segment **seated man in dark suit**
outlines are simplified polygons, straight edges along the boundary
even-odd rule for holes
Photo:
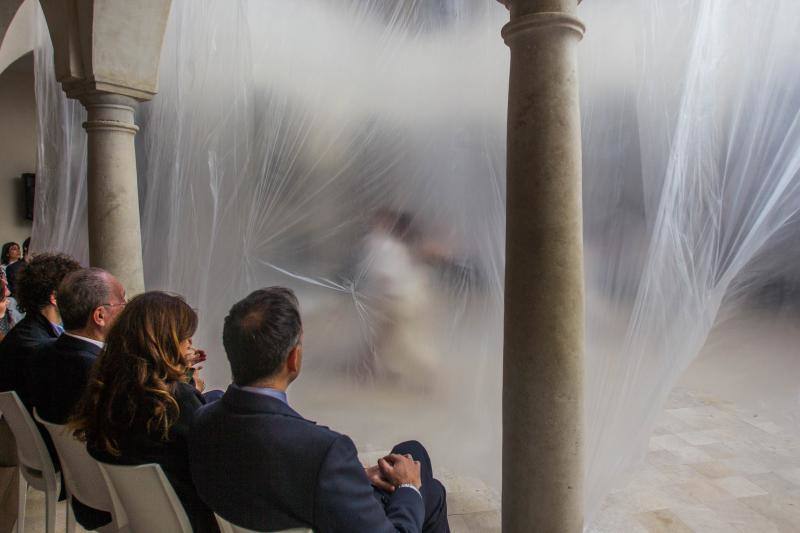
[[[28,409],[32,409],[32,388],[33,360],[35,352],[41,345],[58,337],[61,331],[60,318],[56,304],[55,291],[65,275],[80,268],[80,264],[70,257],[62,254],[41,254],[20,269],[17,279],[17,300],[20,310],[26,312],[26,316],[14,326],[0,343],[0,392],[15,391]],[[12,476],[0,476],[0,509],[16,509],[15,505],[8,504],[10,498],[16,499],[17,473]],[[0,433],[10,435],[10,431],[4,419],[0,418]],[[49,439],[45,441],[52,447],[52,443]]]
[[[36,371],[39,383],[34,392],[34,405],[38,413],[44,420],[58,424],[65,424],[87,385],[92,366],[103,348],[106,335],[118,314],[126,304],[124,287],[113,275],[99,268],[88,268],[69,273],[58,287],[58,307],[65,331],[58,339],[42,346],[36,355]],[[72,505],[76,520],[87,530],[93,530],[111,522],[111,515],[107,512],[91,508],[73,497]],[[59,464],[54,447],[48,446],[55,464]],[[43,432],[46,442],[50,442],[49,435]]]
[[[28,409],[32,409],[34,390],[39,382],[34,365],[34,354],[44,343],[56,339],[63,330],[60,316],[56,303],[56,291],[63,278],[68,274],[81,268],[80,264],[65,254],[40,254],[20,270],[17,281],[17,298],[20,309],[26,313],[26,317],[16,324],[0,344],[0,391],[14,390]]]
[[[59,424],[65,424],[87,385],[91,368],[104,345],[105,338],[118,313],[123,309],[126,303],[124,286],[113,276],[100,268],[85,268],[67,275],[58,288],[58,306],[65,331],[58,339],[43,346],[37,354],[37,374],[39,384],[34,392],[34,404],[40,416],[47,421]]]
[[[233,523],[253,530],[268,531],[299,527],[310,527],[317,533],[448,532],[445,489],[433,476],[430,461],[424,448],[417,441],[401,444],[375,466],[365,469],[359,462],[355,445],[350,438],[305,419],[287,405],[286,389],[300,373],[302,356],[302,329],[297,300],[291,290],[275,287],[256,291],[233,306],[224,323],[223,342],[231,367],[234,381],[220,401],[202,407],[195,415],[189,440],[192,476],[199,495],[216,513]]]

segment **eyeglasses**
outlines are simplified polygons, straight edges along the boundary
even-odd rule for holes
[[[106,303],[100,304],[100,306],[105,307],[109,307],[126,306],[128,302],[126,301],[124,301],[120,303],[111,304],[113,303]]]

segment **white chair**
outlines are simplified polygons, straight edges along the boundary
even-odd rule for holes
[[[23,488],[20,479],[20,472],[15,439],[13,434],[7,422],[0,412],[0,469],[4,470],[0,474],[0,491],[6,485],[10,491],[15,485],[19,490]],[[17,519],[15,530],[19,533],[22,533],[21,528],[23,527]],[[24,515],[21,520],[24,522]]]
[[[24,527],[27,485],[45,493],[46,509],[46,533],[55,533],[56,505],[60,491],[60,477],[57,473],[38,429],[25,408],[14,391],[0,393],[0,409],[16,440],[20,472],[19,505],[17,524],[17,533],[23,533]],[[75,523],[71,506],[67,505],[67,532],[73,532]]]
[[[175,533],[193,533],[187,514],[169,482],[158,464],[148,464],[132,466],[115,465],[98,462],[101,471],[106,481],[111,497],[115,516],[126,516],[128,529],[134,533],[166,532]]]
[[[235,525],[229,522],[217,514],[215,512],[215,517],[220,527],[221,533],[259,533],[259,532]],[[266,533],[313,533],[313,529],[303,528],[293,528],[290,529],[272,532],[263,532]]]
[[[0,467],[7,468],[14,467],[15,469],[18,465],[18,461],[16,447],[16,442],[13,433],[0,412]]]
[[[111,513],[113,521],[97,530],[103,532],[116,532],[124,529],[127,521],[125,515],[117,516],[114,510],[111,494],[98,464],[89,454],[84,443],[75,439],[73,433],[66,426],[48,422],[42,419],[34,408],[34,418],[47,429],[53,441],[59,457],[64,478],[66,485],[69,490],[70,498],[75,497],[82,503],[91,507]]]

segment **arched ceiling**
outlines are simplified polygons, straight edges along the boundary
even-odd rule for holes
[[[21,57],[33,50],[35,32],[33,32],[37,7],[36,0],[4,0],[0,5],[0,73]]]

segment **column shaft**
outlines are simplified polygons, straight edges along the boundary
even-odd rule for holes
[[[88,216],[90,259],[92,266],[103,268],[115,275],[125,286],[129,295],[135,295],[144,291],[136,161],[134,139],[137,128],[134,123],[134,109],[137,101],[129,97],[103,93],[96,93],[80,98],[88,113],[88,119],[84,126],[88,136]]]
[[[583,26],[575,16],[578,0],[513,0],[510,23],[501,32],[511,51],[507,142],[507,213],[503,387],[503,457],[502,528],[505,533],[536,531],[579,533],[583,526],[583,344],[584,330],[581,183],[581,146],[577,75],[577,45],[583,33]]]

